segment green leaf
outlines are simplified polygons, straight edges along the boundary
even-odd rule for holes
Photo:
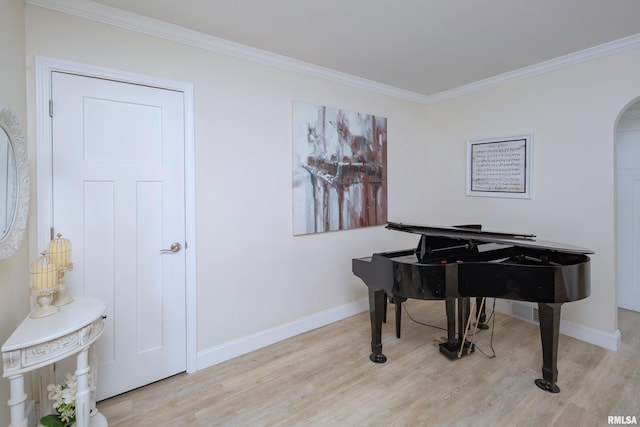
[[[53,414],[42,417],[40,420],[40,424],[43,426],[48,427],[66,427],[66,424],[59,420],[59,419],[56,414]]]

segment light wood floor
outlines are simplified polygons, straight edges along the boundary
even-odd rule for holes
[[[301,335],[190,375],[182,374],[99,403],[98,408],[108,419],[110,427],[143,426],[465,426],[607,426],[609,415],[640,416],[640,313],[619,310],[619,325],[622,335],[621,349],[614,352],[564,336],[560,336],[558,394],[545,393],[534,385],[534,379],[539,378],[542,360],[538,326],[497,313],[493,341],[496,357],[489,359],[479,352],[452,362],[440,354],[436,344],[446,332],[414,323],[403,312],[402,339],[395,339],[392,309],[383,328],[383,351],[388,357],[387,364],[370,363],[370,326],[367,312]],[[410,300],[405,304],[409,313],[418,321],[445,326],[444,303]],[[478,333],[475,341],[486,354],[490,352],[491,330]]]

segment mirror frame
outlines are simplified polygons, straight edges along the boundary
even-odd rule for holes
[[[11,224],[7,233],[0,241],[0,259],[5,259],[11,257],[18,249],[22,240],[26,227],[29,209],[30,185],[29,166],[27,148],[19,121],[10,108],[0,105],[0,127],[5,131],[9,138],[13,151],[16,163],[17,181],[18,189],[17,193],[16,210]]]

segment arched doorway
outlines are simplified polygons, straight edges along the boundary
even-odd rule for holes
[[[638,98],[622,112],[617,123],[615,136],[616,210],[616,277],[617,307],[640,312],[640,98]]]

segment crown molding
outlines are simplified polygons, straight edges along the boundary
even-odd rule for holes
[[[640,34],[607,43],[537,64],[519,69],[431,95],[426,95],[384,84],[266,51],[212,36],[176,25],[103,5],[87,0],[25,0],[26,4],[45,8],[149,35],[200,48],[213,52],[326,80],[422,104],[431,104],[522,79],[561,69],[573,65],[619,53],[631,49],[640,48]]]
[[[631,36],[582,50],[577,52],[505,73],[432,95],[426,96],[425,103],[429,104],[468,94],[514,81],[539,75],[545,73],[562,69],[574,65],[620,53],[633,49],[640,48],[640,34]]]
[[[310,76],[415,102],[424,103],[426,98],[424,95],[358,77],[309,63],[212,36],[169,23],[107,6],[86,0],[25,0],[25,3],[63,13],[165,39],[217,53]]]

